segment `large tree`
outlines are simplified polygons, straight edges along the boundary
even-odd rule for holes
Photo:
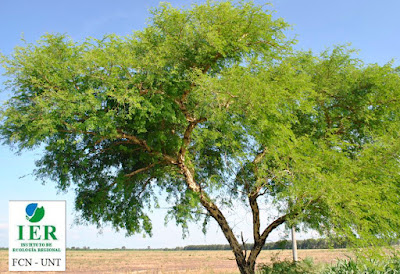
[[[44,180],[53,180],[62,191],[74,187],[76,191],[76,207],[84,219],[99,225],[110,223],[117,229],[122,228],[129,234],[144,232],[151,235],[152,225],[147,213],[160,191],[167,192],[172,206],[169,214],[186,230],[188,221],[215,220],[231,246],[241,273],[254,273],[256,259],[272,230],[285,223],[289,225],[301,223],[326,235],[365,245],[388,242],[398,237],[400,227],[399,204],[399,144],[400,72],[389,65],[364,65],[344,47],[337,47],[318,56],[308,52],[293,53],[290,42],[283,33],[288,26],[283,20],[273,18],[268,10],[252,3],[223,1],[194,5],[189,9],[176,9],[165,3],[154,11],[147,27],[127,37],[109,35],[100,40],[90,38],[83,42],[75,42],[63,35],[46,35],[36,43],[16,48],[12,55],[2,57],[12,97],[2,106],[0,132],[4,143],[23,149],[43,148],[45,154],[37,163],[36,175]],[[235,207],[239,202],[247,206],[252,214],[253,245],[249,253],[245,250],[221,210],[221,206]],[[260,204],[279,216],[265,227],[261,227]]]

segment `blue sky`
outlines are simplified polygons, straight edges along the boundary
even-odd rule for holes
[[[366,62],[383,64],[393,59],[398,66],[400,42],[398,13],[400,9],[400,1],[390,0],[373,1],[365,0],[340,0],[332,1],[310,0],[273,0],[272,2],[276,17],[282,17],[294,27],[287,35],[296,35],[299,42],[296,47],[300,49],[312,50],[318,52],[337,44],[352,43],[353,47],[360,50],[358,57]],[[20,45],[22,36],[29,42],[33,42],[46,32],[55,33],[66,33],[75,40],[81,40],[89,36],[100,38],[105,34],[113,33],[125,35],[144,28],[149,8],[157,6],[160,1],[123,1],[85,0],[56,1],[0,0],[0,53],[10,54],[15,46]],[[34,168],[34,160],[40,158],[40,150],[24,152],[20,155],[16,155],[6,146],[0,145],[0,246],[8,246],[8,200],[67,200],[68,208],[68,218],[67,246],[86,246],[104,248],[111,248],[125,246],[129,248],[164,247],[184,246],[190,244],[227,243],[216,224],[211,225],[207,236],[202,235],[200,228],[195,225],[191,226],[189,237],[183,240],[181,236],[181,230],[172,222],[165,226],[163,216],[165,209],[154,210],[152,214],[154,233],[153,238],[143,238],[140,234],[126,239],[123,233],[117,233],[108,227],[104,228],[101,235],[96,227],[73,225],[74,215],[73,205],[74,195],[73,189],[68,193],[57,193],[53,183],[42,184],[29,175]],[[250,237],[251,214],[240,207],[228,213],[230,221],[242,230]],[[192,1],[169,1],[175,6],[191,5]],[[270,240],[276,240],[287,232],[282,229],[273,234]],[[8,92],[1,92],[0,103],[8,97]],[[5,77],[0,77],[0,82],[4,81]],[[254,1],[259,4],[266,1]],[[303,234],[304,238],[311,234]],[[0,91],[5,89],[0,85]]]

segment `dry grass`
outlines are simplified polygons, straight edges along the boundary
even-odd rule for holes
[[[117,250],[104,251],[92,250],[85,251],[73,250],[75,251],[67,250],[67,272],[72,273],[175,273],[239,273],[236,266],[233,253],[230,251],[155,251],[149,250],[137,251],[125,250],[127,251]],[[345,258],[346,250],[299,250],[298,254],[300,258],[312,257],[316,263],[327,263],[334,262],[337,258]],[[258,259],[257,263],[268,263],[272,257],[283,259],[291,259],[291,250],[275,251],[262,251]],[[0,273],[8,273],[8,250],[0,250]],[[44,273],[58,273],[56,272],[41,272]],[[29,272],[20,272],[23,273],[31,273]]]

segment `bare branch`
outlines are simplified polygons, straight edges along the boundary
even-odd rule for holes
[[[246,242],[244,241],[243,232],[241,232],[241,238],[243,247],[244,257],[246,260],[247,254]]]
[[[263,232],[260,237],[260,240],[265,242],[265,241],[268,236],[275,228],[284,223],[287,219],[287,215],[283,215],[272,222]]]
[[[265,188],[263,192],[262,193],[258,193],[257,197],[262,196],[266,194],[268,190],[268,188]]]

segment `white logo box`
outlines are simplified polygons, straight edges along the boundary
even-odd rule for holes
[[[66,201],[9,201],[9,271],[65,271],[66,267],[66,255],[65,251],[66,245]]]

